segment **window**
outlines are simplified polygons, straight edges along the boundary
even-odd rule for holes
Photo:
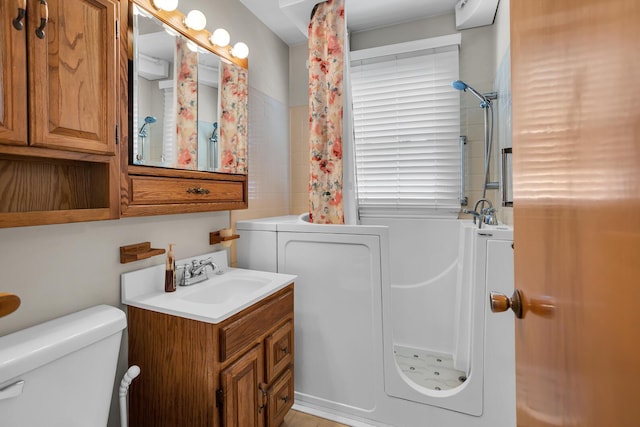
[[[456,217],[460,209],[460,93],[451,88],[451,81],[458,79],[458,45],[453,43],[443,46],[417,49],[413,46],[399,45],[373,49],[352,52],[351,71],[356,162],[357,196],[360,216],[398,216],[410,217],[423,216]],[[451,40],[456,35],[439,38]],[[389,48],[396,51],[389,54]]]

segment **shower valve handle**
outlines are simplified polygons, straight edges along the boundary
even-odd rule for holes
[[[501,293],[494,292],[490,292],[489,300],[490,306],[492,312],[497,313],[507,311],[510,307],[517,318],[523,318],[523,311],[522,296],[520,291],[516,289],[513,294],[510,298],[505,295]]]

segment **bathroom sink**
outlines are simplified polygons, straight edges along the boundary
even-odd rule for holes
[[[197,289],[192,290],[182,293],[181,298],[186,301],[203,304],[221,304],[234,299],[239,299],[248,294],[255,292],[269,284],[270,280],[266,278],[248,278],[238,277],[234,278],[224,277],[214,277],[214,278],[200,284],[202,286],[194,285]]]
[[[228,267],[226,252],[220,251],[192,258],[176,261],[179,265],[189,264],[194,259],[211,259],[223,274],[211,274],[207,280],[188,286],[178,286],[175,292],[164,292],[164,279],[165,275],[164,264],[121,274],[122,302],[127,305],[163,313],[210,323],[219,323],[264,298],[293,283],[296,276],[292,275]]]

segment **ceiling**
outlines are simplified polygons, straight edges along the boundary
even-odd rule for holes
[[[448,13],[453,13],[454,7],[458,0],[345,0],[345,7],[347,24],[349,31],[358,31],[395,24]],[[240,0],[245,6],[286,43],[290,46],[305,43],[307,39],[306,33],[311,11],[318,0]]]

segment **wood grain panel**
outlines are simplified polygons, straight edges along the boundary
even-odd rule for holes
[[[266,333],[269,329],[278,324],[292,314],[293,310],[293,291],[289,291],[269,301],[248,313],[238,319],[223,325],[220,330],[220,357],[221,363],[244,349],[253,343],[258,338]]]
[[[96,164],[92,163],[64,161],[45,161],[37,159],[10,159],[0,158],[0,212],[26,212],[105,208],[109,206],[107,191],[108,185],[108,165],[100,163]]]
[[[118,2],[111,0],[67,0],[48,3],[49,21],[45,29],[45,38],[30,37],[29,61],[30,113],[30,145],[104,154],[115,154],[115,131],[117,120],[116,91],[118,87],[118,70],[116,66],[117,44],[115,33],[115,23],[118,11]],[[31,0],[29,4],[32,8],[29,14],[30,32],[39,25],[38,1]]]
[[[0,144],[27,145],[27,67],[26,54],[27,50],[26,39],[26,29],[18,30],[13,27],[12,21],[18,14],[17,1],[1,1],[0,6],[0,51]]]
[[[640,316],[636,303],[640,298],[640,220],[640,82],[635,78],[640,72],[640,2],[633,0],[522,0],[511,2],[511,32],[514,171],[514,225],[516,285],[528,299],[542,298],[553,301],[556,306],[554,317],[547,318],[531,314],[516,322],[517,396],[517,421],[521,427],[563,426],[597,427],[602,426],[636,426],[640,417],[636,386],[640,380],[640,340],[636,339]]]
[[[215,325],[130,307],[128,311],[129,339],[129,364],[135,364],[141,367],[141,374],[132,384],[130,390],[130,426],[135,427],[182,427],[213,426],[217,413],[215,409],[215,401],[212,397],[217,386],[211,355],[216,354],[214,330]]]

